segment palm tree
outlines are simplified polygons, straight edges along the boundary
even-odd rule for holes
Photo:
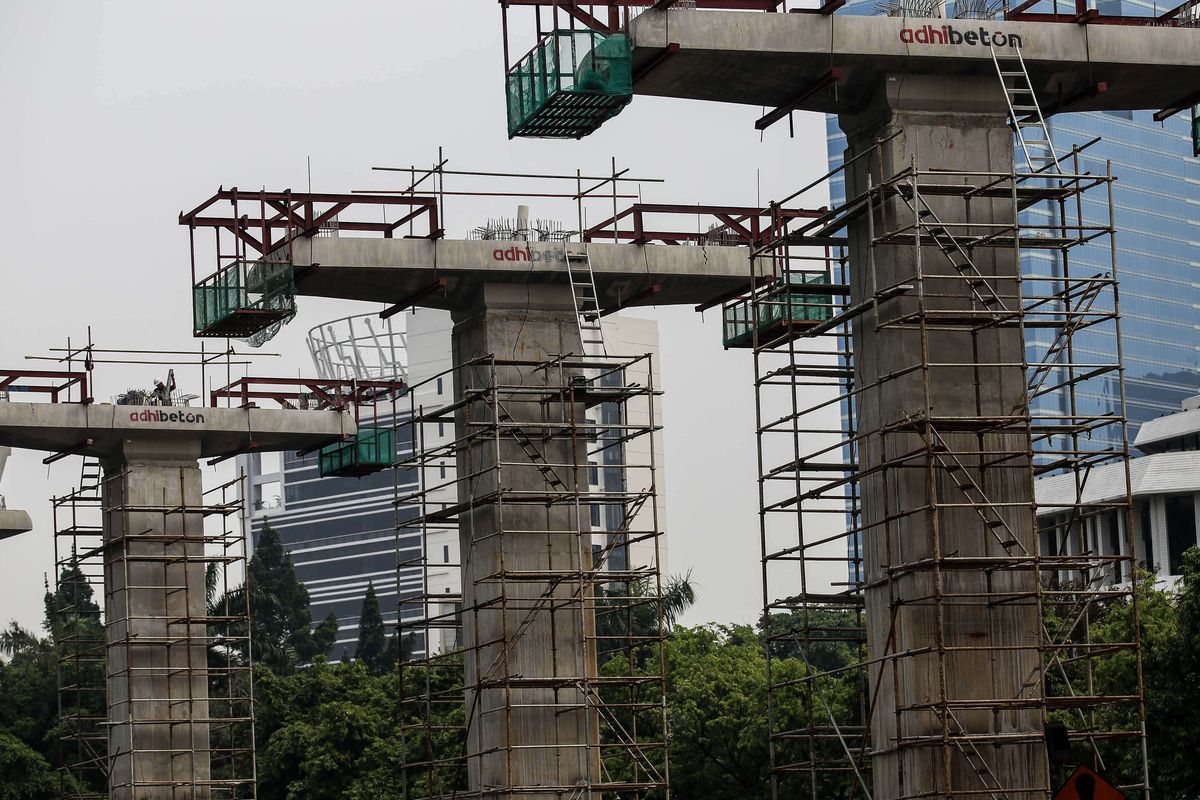
[[[670,576],[661,591],[646,578],[625,582],[614,582],[607,585],[596,600],[595,622],[599,662],[603,665],[615,652],[626,651],[632,660],[640,662],[645,658],[649,646],[663,638],[668,637],[678,620],[695,602],[695,591],[690,570],[684,576]]]

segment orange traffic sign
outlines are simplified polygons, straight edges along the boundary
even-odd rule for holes
[[[1054,800],[1130,800],[1127,796],[1093,770],[1081,764],[1064,784],[1054,795]]]

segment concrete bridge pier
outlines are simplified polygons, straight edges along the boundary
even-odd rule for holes
[[[456,437],[469,440],[458,452],[459,502],[476,504],[460,515],[469,779],[471,791],[494,792],[497,798],[517,797],[535,800],[558,800],[599,779],[598,722],[579,684],[595,674],[594,616],[589,583],[581,574],[592,567],[586,506],[575,503],[577,492],[587,492],[586,442],[573,435],[586,416],[582,403],[556,401],[575,373],[534,369],[525,365],[583,351],[572,297],[568,286],[488,283],[481,287],[473,304],[454,314],[453,353],[457,366],[488,356],[527,364],[493,366],[489,360],[459,370],[455,383],[461,399],[469,400],[456,417]]]
[[[112,800],[210,798],[211,750],[207,661],[204,517],[200,468],[201,439],[129,440],[119,455],[103,461],[107,664],[109,711],[110,788]]]
[[[242,725],[250,714],[248,665],[212,667],[208,647],[242,635],[235,615],[214,618],[207,616],[206,565],[241,560],[245,552],[223,528],[205,533],[205,517],[233,513],[237,504],[217,505],[204,495],[198,459],[228,456],[243,452],[313,449],[354,436],[358,429],[349,411],[310,411],[245,408],[120,406],[103,403],[66,403],[0,403],[0,445],[60,453],[76,451],[84,441],[88,455],[99,460],[104,471],[102,493],[108,752],[96,754],[109,764],[108,797],[116,800],[203,800],[215,796],[234,796],[252,779],[252,741]]]
[[[1001,430],[978,423],[981,418],[1026,414],[1022,332],[1013,321],[991,326],[936,317],[938,312],[982,313],[1015,307],[1021,265],[1013,247],[982,247],[966,251],[985,284],[965,279],[939,246],[879,242],[877,238],[915,222],[910,201],[890,193],[849,225],[852,301],[869,300],[879,289],[904,283],[913,287],[861,315],[853,326],[856,379],[862,392],[857,418],[864,441],[860,454],[862,505],[867,530],[863,541],[870,658],[884,660],[871,668],[871,693],[878,696],[872,722],[876,800],[918,796],[949,796],[1003,786],[1011,797],[1044,797],[1048,770],[1042,740],[1039,617],[1032,569],[966,568],[964,560],[1014,557],[1037,553],[1027,436],[1018,423]],[[872,150],[848,169],[846,195],[851,199],[912,166],[914,156],[922,169],[1009,173],[1013,168],[1014,142],[1001,85],[996,77],[883,75],[867,111],[839,117],[849,143],[847,158]],[[927,211],[923,243],[936,234],[935,221],[973,225],[945,229],[958,238],[981,235],[1015,219],[1012,199],[933,194],[916,211]],[[961,488],[964,474],[998,506],[989,510]],[[924,174],[922,183],[980,183],[987,179]],[[998,294],[1003,303],[981,304],[971,287],[986,295]],[[915,314],[910,323],[895,323],[903,314]]]

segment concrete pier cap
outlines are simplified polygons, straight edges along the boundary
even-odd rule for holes
[[[1170,107],[1200,87],[1200,28],[1060,24],[990,20],[689,10],[647,11],[631,22],[633,73],[660,59],[635,85],[636,94],[734,103],[838,114],[863,110],[886,75],[982,76],[998,82],[991,49],[1002,55],[1018,46],[1043,109],[1079,111],[1158,109]],[[804,93],[833,69],[840,71],[835,90]],[[679,44],[679,50],[663,60],[662,53],[669,44]]]
[[[3,494],[0,493],[0,540],[32,530],[32,522],[28,512],[8,509]],[[0,447],[0,482],[2,482],[6,464],[11,452],[11,448],[5,447]]]
[[[354,417],[347,411],[311,411],[246,408],[215,408],[176,406],[147,406],[96,404],[0,403],[0,442],[3,446],[55,452],[76,452],[103,460],[119,457],[131,441],[157,441],[169,450],[170,442],[195,442],[193,459],[228,456],[251,449],[259,451],[299,450],[322,446],[357,433]]]

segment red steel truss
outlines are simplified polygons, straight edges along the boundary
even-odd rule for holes
[[[798,219],[818,219],[827,213],[825,209],[806,209],[772,206],[765,208],[739,206],[689,205],[636,203],[584,231],[582,237],[584,241],[608,240],[641,245],[653,242],[675,245],[690,243],[704,244],[720,240],[721,244],[761,246],[780,235],[787,221]],[[710,231],[683,230],[677,223],[668,223],[654,227],[647,224],[647,215],[680,215],[710,219]]]
[[[385,238],[404,236],[435,239],[441,238],[439,198],[432,196],[409,194],[357,194],[303,193],[289,191],[242,191],[235,188],[221,190],[191,211],[179,213],[179,224],[188,226],[191,239],[193,284],[196,280],[195,239],[197,229],[212,229],[216,232],[218,247],[218,268],[231,260],[254,258],[251,251],[261,257],[275,255],[290,263],[292,242],[331,230],[376,233]],[[234,235],[233,253],[221,251],[222,233]]]
[[[236,401],[242,407],[251,407],[257,399],[272,401],[284,409],[327,410],[350,409],[354,412],[357,422],[361,408],[377,406],[381,403],[390,403],[406,394],[407,386],[403,380],[331,380],[307,378],[244,377],[210,392],[210,405],[216,408],[221,400]]]

